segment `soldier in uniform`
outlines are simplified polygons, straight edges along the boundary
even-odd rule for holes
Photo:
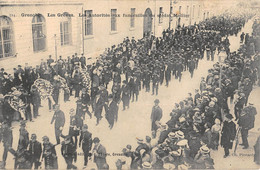
[[[77,154],[76,151],[76,146],[73,142],[71,136],[68,135],[64,137],[64,140],[61,145],[61,153],[64,158],[67,165],[67,169],[76,169],[78,168],[74,165],[73,164],[73,160],[74,160],[76,156],[75,154]]]
[[[65,122],[65,117],[64,112],[60,110],[60,105],[59,104],[55,105],[55,110],[51,123],[52,125],[55,120],[54,129],[55,127],[55,133],[57,144],[60,144],[60,136],[62,132]]]
[[[88,130],[88,128],[87,124],[84,124],[80,135],[79,143],[79,147],[83,146],[82,147],[82,148],[84,155],[84,167],[85,169],[88,163],[88,159],[90,155],[91,156],[90,152],[92,148],[92,132],[91,134]]]
[[[48,137],[46,136],[45,136],[41,139],[43,139],[43,148],[42,161],[44,158],[45,169],[58,169],[57,155],[56,152],[55,145],[51,144]]]
[[[256,108],[252,105],[254,104],[249,103],[249,106],[246,107],[242,110],[238,123],[241,128],[242,144],[239,144],[243,146],[243,149],[247,149],[249,146],[247,138],[248,138],[248,131],[253,128],[254,128],[255,116],[257,113]]]
[[[181,61],[180,60],[177,66],[177,76],[179,79],[179,83],[181,81],[182,75],[182,74],[184,67]]]
[[[159,74],[155,71],[152,76],[152,84],[153,82],[152,87],[152,94],[153,96],[155,91],[156,95],[158,95],[158,91],[160,78]]]
[[[37,138],[36,134],[32,134],[31,137],[31,139],[29,143],[29,151],[28,149],[30,156],[31,168],[32,168],[34,164],[34,169],[38,169],[38,167],[39,167],[41,163],[40,162],[40,158],[42,154],[42,146],[40,142],[36,140],[38,139]]]
[[[128,86],[126,81],[124,79],[122,89],[122,99],[123,105],[123,109],[124,111],[126,107],[129,108],[130,98],[130,90]]]
[[[194,59],[190,59],[192,60],[188,60],[188,68],[191,75],[191,78],[193,78],[193,75],[195,67],[195,63]]]

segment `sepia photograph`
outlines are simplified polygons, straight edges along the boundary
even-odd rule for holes
[[[254,0],[0,0],[0,170],[25,169],[75,169],[98,170],[104,169],[117,170],[147,169],[154,170],[182,170],[205,169],[230,170],[260,170],[260,15],[260,0]]]

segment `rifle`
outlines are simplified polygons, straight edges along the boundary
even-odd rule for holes
[[[239,141],[239,134],[241,130],[241,127],[239,126],[236,131],[235,142],[234,154],[236,157],[236,152]]]

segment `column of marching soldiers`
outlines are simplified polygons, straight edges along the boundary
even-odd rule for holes
[[[256,112],[255,108],[251,103],[246,107],[249,95],[254,84],[259,81],[259,41],[255,41],[259,36],[259,22],[255,22],[252,36],[242,33],[240,37],[242,45],[237,52],[231,53],[229,49],[230,44],[228,39],[229,35],[237,35],[253,14],[242,17],[224,16],[214,17],[194,26],[184,27],[179,26],[176,30],[165,30],[162,37],[147,36],[137,41],[132,37],[131,41],[127,36],[121,44],[107,49],[93,65],[86,65],[86,59],[83,54],[80,58],[76,54],[66,59],[59,58],[56,62],[50,56],[46,63],[42,59],[41,64],[33,68],[26,63],[24,70],[20,65],[14,69],[14,75],[7,74],[2,67],[0,74],[0,93],[6,95],[11,92],[19,97],[26,104],[25,119],[32,121],[32,117],[36,118],[39,114],[38,110],[41,105],[41,97],[33,83],[37,78],[42,78],[51,82],[54,88],[52,95],[53,100],[48,100],[49,110],[55,110],[52,121],[55,127],[56,145],[52,144],[47,136],[43,136],[43,149],[35,134],[31,134],[31,140],[29,140],[29,134],[26,129],[26,121],[22,120],[20,124],[20,133],[17,151],[12,148],[12,132],[11,125],[13,120],[20,120],[22,116],[10,106],[3,96],[1,100],[0,110],[1,126],[1,137],[4,147],[3,158],[1,166],[5,167],[8,151],[15,156],[15,169],[39,168],[43,159],[46,169],[58,169],[55,146],[60,144],[60,137],[64,138],[61,149],[62,154],[67,164],[67,169],[74,169],[78,168],[72,163],[77,161],[77,146],[82,147],[84,155],[84,167],[88,165],[88,159],[93,156],[98,169],[108,169],[109,166],[106,161],[106,148],[100,144],[100,140],[96,136],[92,141],[92,134],[88,131],[88,127],[84,122],[86,112],[92,119],[92,112],[96,118],[97,126],[102,118],[102,111],[105,110],[105,116],[111,130],[118,117],[118,104],[122,101],[124,110],[129,108],[130,100],[137,101],[139,92],[142,88],[149,93],[152,85],[152,94],[157,96],[159,87],[165,82],[165,86],[169,85],[172,77],[181,81],[183,71],[188,70],[193,78],[193,72],[197,68],[199,60],[204,58],[205,50],[207,60],[214,60],[215,52],[224,51],[227,56],[223,65],[219,63],[214,64],[214,68],[209,70],[207,78],[202,78],[200,87],[193,98],[190,92],[186,100],[176,104],[171,114],[171,119],[165,124],[161,123],[162,111],[159,106],[159,100],[155,100],[155,105],[152,110],[151,120],[152,124],[152,138],[147,136],[145,141],[141,138],[137,138],[139,146],[133,152],[130,145],[123,149],[124,156],[131,159],[130,163],[120,159],[115,163],[119,170],[124,166],[134,169],[143,168],[154,168],[161,169],[166,167],[207,168],[213,168],[213,161],[210,157],[210,149],[218,150],[219,134],[221,130],[221,145],[225,150],[225,157],[227,157],[236,137],[236,126],[232,120],[233,116],[229,111],[227,99],[235,100],[235,115],[239,125],[245,150],[249,147],[247,140],[248,131],[253,127]],[[68,135],[61,134],[65,123],[65,117],[59,106],[60,84],[54,78],[57,74],[66,80],[69,90],[64,90],[64,102],[68,102],[73,90],[77,99],[77,109],[70,109],[70,127]],[[91,78],[91,89],[84,88],[81,75],[82,70],[87,70]],[[110,82],[114,83],[110,95],[107,88]],[[123,74],[125,78],[121,87],[121,78]]]

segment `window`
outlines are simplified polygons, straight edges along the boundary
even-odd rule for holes
[[[85,36],[89,35],[93,35],[93,16],[92,18],[93,11],[91,10],[86,10],[85,13]]]
[[[130,23],[130,27],[133,28],[135,27],[135,8],[131,8],[131,16]]]
[[[195,5],[193,5],[192,18],[194,18],[195,12]]]
[[[34,16],[32,22],[32,26],[33,42],[33,48],[34,52],[45,50],[46,46],[46,42],[45,27],[45,21],[44,17],[40,14],[38,14]]]
[[[12,23],[11,19],[5,16],[1,16],[0,19],[0,58],[4,58],[8,57],[13,56],[14,52],[13,38]]]
[[[162,23],[163,21],[163,7],[160,7],[159,10],[159,23]]]
[[[179,6],[179,14],[181,14],[181,12],[182,6]]]
[[[189,6],[187,6],[187,10],[186,13],[188,16],[189,12]]]
[[[200,18],[200,6],[199,4],[198,11],[198,18]]]
[[[71,43],[71,18],[69,17],[62,17],[63,20],[60,23],[60,30],[61,42],[61,46],[66,45],[70,45]]]
[[[117,31],[117,22],[116,17],[117,13],[117,9],[111,9],[111,31]]]

